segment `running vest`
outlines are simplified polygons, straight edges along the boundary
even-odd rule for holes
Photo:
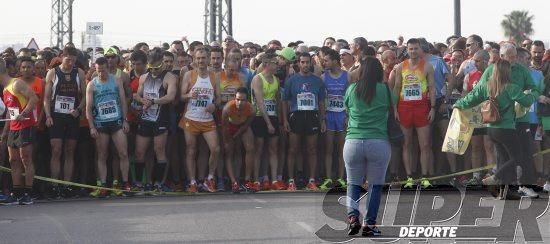
[[[428,104],[429,100],[428,93],[428,83],[426,74],[424,74],[424,66],[426,63],[426,61],[422,59],[417,63],[415,70],[410,68],[410,60],[403,61],[402,72],[402,84],[399,103],[409,105],[419,105]]]
[[[119,90],[118,86],[116,82],[115,76],[109,75],[107,80],[105,83],[100,81],[99,77],[95,77],[92,81],[94,85],[93,98],[93,110],[94,124],[98,126],[102,123],[116,121],[121,119],[122,117],[121,103],[119,94]]]
[[[239,78],[239,74],[229,77],[225,74],[227,73],[222,71],[220,75],[220,84],[219,88],[220,88],[221,101],[222,105],[234,99],[236,95],[236,91],[240,86],[241,88],[242,84]]]
[[[36,114],[36,119],[38,120],[38,116],[41,114],[43,107],[44,92],[43,81],[40,77],[35,77],[34,81],[30,85],[31,88],[35,94],[38,98],[38,102],[36,108],[35,106]],[[40,128],[44,130],[44,121],[42,121],[41,125],[40,123]],[[81,116],[84,117],[86,116]]]
[[[207,78],[203,78],[198,75],[198,71],[192,69],[191,74],[191,83],[188,92],[197,93],[197,98],[192,98],[188,101],[186,109],[184,116],[188,119],[195,121],[202,122],[208,122],[213,121],[214,117],[213,117],[212,113],[206,112],[206,107],[213,103],[215,92],[214,88],[215,84],[214,73],[210,71]]]
[[[476,69],[476,70],[473,71],[467,74],[468,78],[468,82],[466,85],[466,89],[464,89],[468,92],[472,91],[472,90],[478,82],[480,79],[483,73],[484,72],[481,72]]]
[[[5,88],[3,92],[4,102],[7,109],[10,115],[10,118],[14,119],[24,110],[28,103],[28,99],[22,94],[16,93],[14,89],[15,84],[17,79],[14,78],[10,80],[9,84]],[[34,126],[37,118],[36,109],[34,109],[32,113],[28,115],[29,119],[18,121],[14,120],[10,121],[10,130],[15,131],[20,130]]]
[[[133,94],[137,93],[139,86],[139,82],[140,76],[135,74],[135,70],[131,70],[129,75],[131,80],[129,86],[132,92],[131,106],[130,106],[128,111],[127,118],[129,122],[135,122],[137,118],[138,112],[141,107],[133,98]]]
[[[278,95],[279,85],[279,81],[275,75],[272,75],[272,83],[269,83],[265,78],[261,72],[259,76],[262,81],[263,85],[263,93],[264,103],[266,107],[266,112],[268,116],[277,116],[277,111],[276,96]],[[254,95],[252,100],[254,105],[256,109],[256,116],[262,116],[261,112],[257,105]]]
[[[232,100],[228,102],[226,106],[230,106],[228,108],[228,119],[230,123],[236,125],[240,125],[246,122],[246,121],[252,114],[252,106],[251,104],[247,102],[241,110],[238,109],[236,105],[236,100]]]
[[[147,73],[146,79],[143,84],[143,97],[150,100],[153,99],[157,100],[162,97],[166,95],[167,89],[163,86],[163,82],[164,78],[168,71],[164,71],[157,77],[153,77],[151,73]],[[158,104],[153,104],[146,110],[142,111],[141,116],[141,121],[154,122],[158,122],[159,120],[168,122],[169,110],[166,104],[162,105]]]
[[[327,111],[334,112],[341,112],[345,111],[344,104],[344,98],[345,92],[347,88],[348,82],[348,72],[342,70],[340,77],[336,78],[332,78],[329,71],[327,70],[324,75],[324,80],[327,91],[326,105]]]
[[[78,68],[74,67],[73,68],[70,73],[65,73],[61,71],[60,67],[55,67],[55,76],[52,89],[52,103],[51,108],[53,112],[52,117],[69,117],[71,110],[75,109],[79,106],[80,98],[80,77],[78,77]]]

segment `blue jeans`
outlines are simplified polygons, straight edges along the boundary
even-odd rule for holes
[[[346,169],[348,186],[347,191],[348,200],[356,201],[360,198],[361,185],[363,184],[366,171],[369,183],[366,208],[367,208],[367,213],[365,217],[365,221],[368,225],[372,225],[376,224],[376,220],[381,198],[383,185],[385,182],[386,171],[391,157],[391,147],[388,140],[376,139],[346,139],[343,151],[343,155]],[[348,203],[348,216],[360,216],[359,208],[351,207],[354,205]]]

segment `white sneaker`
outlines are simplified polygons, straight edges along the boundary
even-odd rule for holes
[[[548,192],[546,193],[550,192],[550,182],[546,181],[543,187],[543,191]]]
[[[539,196],[535,191],[530,188],[526,187],[522,187],[520,186],[518,190],[518,193],[524,196],[526,196],[530,198],[538,198]]]

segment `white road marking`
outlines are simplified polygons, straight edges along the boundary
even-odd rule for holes
[[[295,223],[304,229],[308,232],[310,233],[314,232],[314,228],[306,223],[304,222],[297,222]]]
[[[249,197],[250,199],[258,203],[264,204],[268,202],[267,201],[253,197]]]
[[[74,241],[66,229],[61,222],[52,216],[46,214],[42,214],[42,216],[46,218],[55,224],[57,228],[60,231],[64,238],[67,243],[74,243]]]

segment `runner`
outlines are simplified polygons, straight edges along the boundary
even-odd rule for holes
[[[128,181],[129,163],[127,149],[127,139],[125,134],[129,131],[129,126],[126,120],[127,116],[127,110],[125,93],[122,81],[109,73],[108,66],[108,59],[101,57],[95,61],[96,71],[98,75],[88,83],[86,91],[86,97],[88,102],[86,106],[86,116],[88,120],[90,131],[90,135],[96,140],[97,160],[97,165],[99,182],[98,186],[105,187],[107,178],[107,167],[106,163],[109,151],[109,143],[111,139],[116,147],[120,161],[120,168],[122,175],[122,185],[124,194],[129,195],[131,187]],[[104,197],[108,196],[107,191],[98,188],[90,194],[93,197]]]
[[[227,172],[231,180],[232,184],[231,183],[233,193],[237,193],[241,190],[238,181],[238,177],[235,177],[233,163],[233,156],[235,141],[236,139],[241,138],[245,148],[246,153],[245,162],[248,177],[254,165],[254,136],[250,127],[250,125],[254,118],[255,110],[248,101],[248,91],[244,86],[237,89],[235,98],[227,103],[226,104],[222,112],[222,117],[223,139],[225,150],[225,161],[227,165]],[[236,167],[237,171],[240,171],[240,167]]]
[[[166,144],[167,140],[170,115],[169,107],[175,98],[177,86],[177,78],[162,65],[166,65],[163,53],[160,49],[154,48],[149,53],[147,59],[147,63],[148,72],[140,76],[139,81],[139,85],[137,93],[134,97],[135,101],[142,105],[141,113],[137,123],[137,129],[135,153],[136,159],[136,171],[138,176],[142,175],[146,153],[152,138],[157,163],[154,166],[154,170],[147,172],[147,182],[152,182],[154,172],[154,190],[163,192],[164,176],[168,163],[168,159],[166,155]]]
[[[33,149],[33,143],[35,139],[35,127],[37,115],[36,106],[38,102],[38,98],[33,91],[25,81],[18,79],[9,79],[5,64],[2,59],[0,62],[0,77],[4,84],[9,80],[3,92],[3,97],[7,104],[0,104],[0,108],[8,108],[7,119],[11,119],[4,127],[1,139],[2,142],[7,142],[13,187],[13,191],[3,203],[5,205],[27,205],[34,204],[31,195],[34,178]],[[29,58],[21,58],[21,71],[32,74],[34,70],[34,62]]]
[[[431,147],[431,142],[430,123],[435,119],[436,95],[434,80],[434,69],[422,58],[422,50],[418,39],[412,38],[407,41],[407,48],[409,57],[411,58],[396,66],[396,81],[394,89],[394,93],[399,99],[395,113],[396,117],[400,122],[402,130],[404,134],[403,157],[403,161],[407,177],[407,183],[403,186],[406,188],[413,188],[413,182],[412,173],[416,165],[412,165],[413,160],[412,156],[413,132],[413,128],[416,128],[421,153],[420,158],[422,178],[421,183],[422,187],[426,188],[432,185],[426,178],[434,170],[429,167],[433,157],[433,153]]]
[[[255,106],[256,114],[251,125],[255,138],[256,152],[254,162],[254,168],[260,168],[263,150],[265,141],[268,140],[269,145],[268,148],[269,167],[271,170],[272,190],[282,190],[287,188],[282,180],[282,173],[279,172],[278,158],[279,142],[279,121],[278,117],[279,111],[279,86],[280,88],[279,80],[275,75],[279,62],[276,54],[271,53],[265,55],[262,61],[263,71],[253,78],[251,86],[252,88],[252,101]],[[254,181],[254,189],[259,189],[260,183]],[[264,181],[269,181],[269,179],[264,179]]]
[[[51,177],[58,180],[61,172],[60,168],[61,164],[60,159],[63,151],[64,158],[63,179],[66,181],[71,181],[74,167],[74,154],[78,138],[80,117],[83,113],[85,106],[85,75],[83,70],[77,68],[75,64],[78,53],[76,48],[66,47],[63,51],[61,65],[49,71],[46,76],[44,99],[44,110],[46,117],[46,125],[49,129],[50,142],[51,148]],[[64,187],[61,189],[54,183],[50,193],[50,198],[59,198],[62,194],[70,196],[72,191],[72,187]]]
[[[296,191],[296,186],[294,179],[294,170],[295,158],[299,151],[301,139],[305,137],[306,141],[306,153],[309,165],[309,171],[310,177],[306,188],[309,190],[319,190],[315,181],[315,177],[317,164],[317,141],[319,131],[324,134],[326,130],[325,103],[326,89],[322,80],[311,73],[311,57],[308,53],[304,53],[299,56],[299,62],[300,72],[291,76],[285,85],[285,91],[283,105],[283,121],[286,131],[290,132],[289,139],[288,168],[289,181],[288,186],[288,191]]]
[[[340,68],[340,54],[334,50],[328,50],[324,56],[324,67],[327,69],[322,77],[327,91],[327,103],[326,122],[327,130],[325,136],[325,181],[318,187],[322,190],[327,190],[333,187],[337,187],[346,188],[347,186],[344,176],[343,145],[344,147],[347,116],[343,103],[343,99],[346,90],[350,82],[350,78],[348,73]],[[332,166],[334,157],[338,163],[338,173],[334,184],[332,178]],[[333,153],[335,145],[336,147],[336,158]]]
[[[349,49],[345,48],[341,49],[340,48],[339,55],[340,53],[341,65],[343,70],[349,72],[353,66],[354,64],[354,57]]]
[[[197,69],[187,72],[184,76],[181,89],[182,99],[187,102],[187,106],[184,112],[184,117],[180,120],[179,127],[183,128],[185,132],[186,144],[186,161],[187,171],[190,182],[188,191],[194,193],[198,192],[195,172],[197,167],[195,158],[197,147],[197,136],[202,135],[207,142],[210,152],[208,164],[208,175],[204,182],[209,192],[215,192],[215,186],[214,175],[220,150],[213,113],[215,112],[216,106],[220,104],[220,100],[217,87],[218,80],[213,73],[208,71],[208,66],[210,59],[209,53],[204,50],[198,50],[194,54]]]

